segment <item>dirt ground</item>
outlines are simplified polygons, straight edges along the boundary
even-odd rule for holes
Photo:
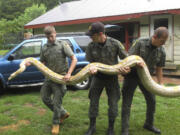
[[[175,77],[177,78],[173,77],[165,77],[167,76],[163,77],[163,80],[164,84],[173,84],[180,85],[180,76],[179,78]],[[119,76],[120,83],[121,82],[123,81],[123,77]],[[153,77],[155,81],[156,81],[156,77]]]

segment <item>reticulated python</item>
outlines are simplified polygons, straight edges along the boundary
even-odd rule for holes
[[[89,72],[89,68],[92,66],[96,66],[98,70],[98,72],[103,72],[101,73],[113,75],[114,74],[118,74],[118,71],[119,67],[127,66],[132,67],[136,65],[137,63],[142,62],[144,63],[144,68],[141,68],[137,66],[137,69],[139,77],[142,83],[147,90],[155,94],[160,96],[171,97],[176,97],[180,96],[180,86],[174,86],[168,87],[161,85],[157,84],[152,78],[146,65],[141,57],[134,55],[128,57],[123,60],[118,64],[114,65],[107,65],[100,63],[93,63],[89,64],[85,67],[79,72],[76,75],[72,76],[68,82],[66,82],[63,80],[63,76],[52,71],[45,66],[39,61],[34,58],[27,58],[23,61],[21,62],[20,67],[16,72],[12,73],[8,80],[10,80],[19,74],[23,72],[26,68],[25,63],[28,62],[29,62],[35,66],[47,77],[53,81],[57,83],[64,84],[75,84],[80,82],[84,80],[89,76],[90,76]]]

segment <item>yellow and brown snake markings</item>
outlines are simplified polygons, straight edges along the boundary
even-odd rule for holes
[[[89,69],[92,65],[93,66],[97,67],[98,71],[98,72],[102,72],[102,73],[111,75],[116,74],[118,74],[118,69],[121,67],[128,66],[132,67],[136,66],[137,63],[142,62],[144,63],[144,67],[142,68],[138,67],[137,65],[136,69],[137,68],[138,75],[142,83],[147,90],[157,95],[167,97],[176,97],[180,96],[180,86],[167,86],[160,85],[153,80],[146,65],[141,57],[134,55],[128,57],[123,60],[118,64],[114,65],[107,65],[100,63],[91,63],[86,66],[79,72],[75,75],[73,75],[70,79],[70,81],[66,82],[63,80],[63,76],[54,72],[49,69],[39,61],[34,58],[27,58],[22,61],[20,65],[20,67],[16,72],[12,73],[8,79],[9,80],[13,79],[15,77],[19,74],[23,72],[26,68],[25,63],[28,62],[35,66],[47,77],[53,81],[60,84],[75,84],[80,82],[84,80],[91,75],[89,73]]]

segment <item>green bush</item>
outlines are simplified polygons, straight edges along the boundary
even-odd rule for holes
[[[21,41],[23,40],[24,36],[24,25],[34,19],[46,12],[46,7],[42,4],[40,5],[34,5],[31,7],[26,8],[25,12],[13,20],[9,20],[3,19],[0,20],[0,48],[2,48],[7,44],[16,44]],[[30,31],[32,30],[27,30]]]

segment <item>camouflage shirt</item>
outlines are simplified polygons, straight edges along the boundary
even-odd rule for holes
[[[59,41],[56,40],[54,44],[50,44],[50,43],[45,44],[43,48],[42,49],[40,56],[40,61],[45,63],[46,66],[53,71],[57,73],[63,73],[67,72],[68,68],[67,59],[65,58],[70,57],[74,55],[69,45],[64,41],[61,41],[57,40]]]
[[[165,66],[165,62],[166,56],[164,48],[162,46],[158,47],[153,46],[151,43],[151,37],[150,39],[148,38],[143,38],[145,39],[140,39],[136,40],[132,46],[129,51],[129,55],[137,55],[142,57],[146,63],[151,74],[154,72],[154,68],[155,66],[160,67],[161,67]]]
[[[110,65],[113,65],[118,63],[118,57],[119,55],[120,59],[123,59],[128,56],[127,55],[126,51],[124,50],[124,46],[122,45],[120,41],[114,39],[109,37],[108,36],[106,41],[105,44],[102,45],[98,43],[91,42],[88,46],[86,50],[86,59],[91,62],[98,62]]]
[[[120,41],[114,39],[109,37],[107,37],[106,42],[103,44],[91,42],[88,46],[86,50],[86,59],[91,62],[98,62],[103,63],[109,65],[113,65],[118,63],[118,55],[120,59],[123,59],[128,56],[127,55],[126,51],[124,50],[124,46],[122,45]],[[111,75],[106,75],[99,72],[94,76],[104,79],[113,79],[110,77],[114,77]]]

